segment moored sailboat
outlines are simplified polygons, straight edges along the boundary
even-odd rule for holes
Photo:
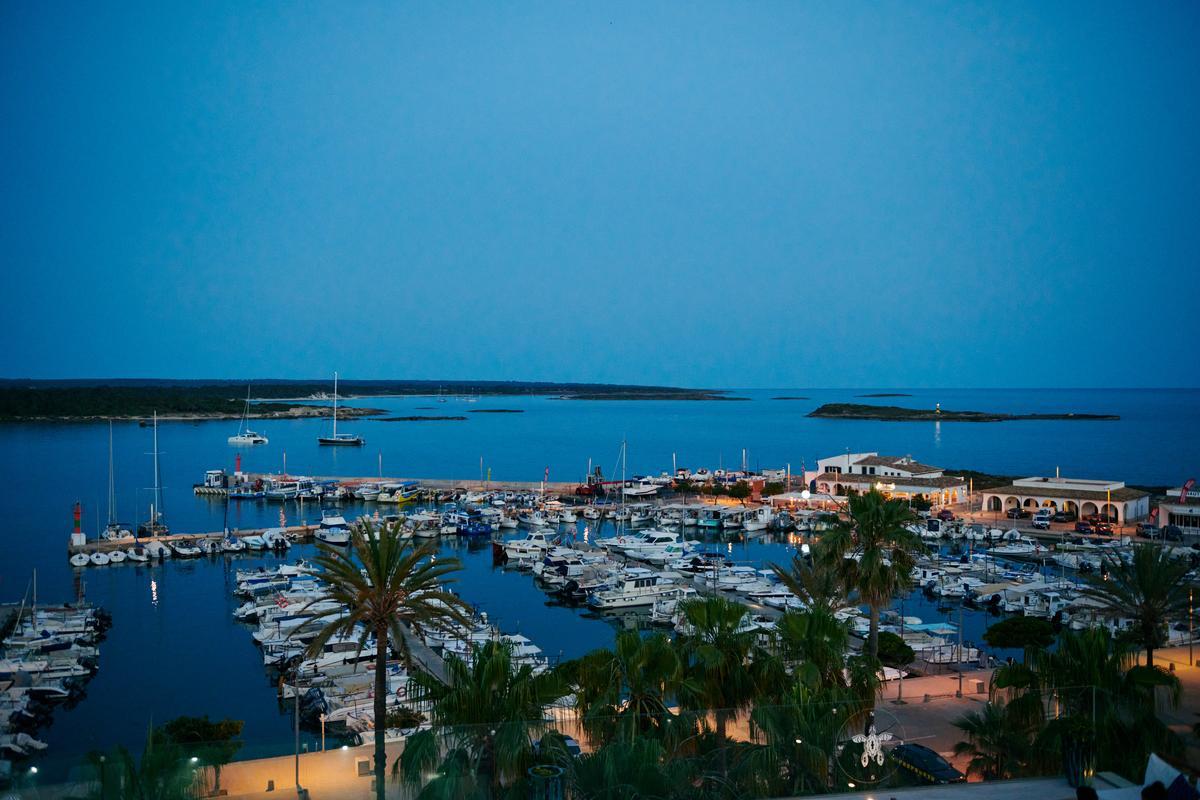
[[[334,377],[333,412],[333,429],[332,436],[328,437],[318,437],[318,442],[320,445],[343,446],[361,446],[365,444],[365,439],[359,435],[346,433],[338,434],[337,429],[337,406],[338,396],[337,383],[338,379],[336,371]]]

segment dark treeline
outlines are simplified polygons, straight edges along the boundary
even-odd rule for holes
[[[236,414],[241,412],[247,381],[117,379],[64,380],[0,379],[0,419],[118,416],[144,416],[156,411],[160,414]],[[500,381],[350,381],[339,382],[339,395],[365,397],[387,395],[542,395],[621,398],[690,399],[720,396],[707,391],[664,387],[567,383]],[[253,398],[292,399],[332,393],[332,380],[257,380],[250,383]],[[256,403],[253,410],[260,412],[283,410],[289,406],[276,403]]]

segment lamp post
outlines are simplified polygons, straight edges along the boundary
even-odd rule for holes
[[[325,713],[321,713],[319,718],[321,726],[321,751],[324,752],[326,748],[325,739],[325,729],[326,717]]]
[[[1193,589],[1189,587],[1188,625],[1189,637],[1189,666],[1195,666],[1195,661],[1193,653],[1194,640],[1193,627],[1193,619],[1194,615],[1193,604]]]
[[[304,792],[301,786],[299,777],[300,771],[300,762],[299,758],[300,752],[300,693],[296,691],[295,696],[294,730],[295,742],[295,785],[298,798],[303,798]]]
[[[960,602],[959,612],[958,633],[958,650],[957,654],[958,670],[958,688],[956,692],[956,698],[962,698],[963,694],[963,680],[962,643],[963,608]]]
[[[903,697],[903,692],[904,664],[898,667],[898,692],[895,704],[905,704]],[[900,602],[900,630],[901,644],[904,643],[905,624],[904,607],[903,597]]]

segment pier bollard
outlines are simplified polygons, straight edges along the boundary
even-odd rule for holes
[[[275,789],[275,781],[272,779],[268,779],[266,791],[269,792],[273,792]]]
[[[923,697],[923,702],[928,704],[931,700],[931,695],[927,693],[925,693]]]

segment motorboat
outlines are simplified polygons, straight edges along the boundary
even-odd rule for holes
[[[626,482],[622,488],[623,495],[627,497],[647,497],[656,495],[661,487],[657,484],[647,479]]]
[[[557,534],[538,530],[531,530],[525,538],[512,540],[504,543],[503,547],[505,554],[511,559],[517,560],[521,559],[540,558],[544,552],[550,549],[558,538]]]
[[[153,559],[163,560],[172,557],[172,550],[166,543],[159,541],[152,540],[144,545],[145,552]]]
[[[614,588],[594,592],[587,598],[588,605],[598,610],[612,610],[645,606],[652,606],[654,602],[662,597],[678,591],[681,587],[672,583],[663,582],[660,575],[649,570],[641,569],[632,569],[627,571],[620,581]]]
[[[171,549],[175,557],[180,558],[192,558],[201,556],[203,552],[201,548],[193,542],[183,541],[180,541],[171,543]]]
[[[338,546],[345,546],[349,545],[351,536],[350,531],[344,528],[328,528],[322,527],[316,531],[315,538],[319,541],[329,545]]]
[[[127,559],[134,562],[143,563],[149,561],[149,556],[144,547],[140,545],[135,545],[135,546],[128,548],[125,552]]]
[[[247,548],[246,544],[239,538],[228,533],[221,542],[221,550],[225,553],[234,553],[245,552]]]
[[[291,542],[287,537],[285,529],[281,528],[273,528],[265,530],[260,536],[268,549],[278,551],[287,549],[291,546]]]
[[[251,535],[241,538],[245,548],[251,551],[263,551],[268,549],[268,545],[261,535]]]

